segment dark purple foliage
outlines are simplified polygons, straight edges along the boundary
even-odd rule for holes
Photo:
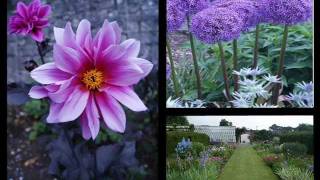
[[[311,18],[312,14],[312,4],[311,0],[262,0],[260,1],[261,5],[261,10],[264,10],[264,13],[266,17],[266,22],[272,23],[275,24],[280,24],[293,25],[299,23],[304,22]]]
[[[210,7],[194,15],[192,19],[191,31],[195,37],[205,43],[212,44],[222,41],[227,41],[238,38],[240,36],[241,30],[243,27],[243,22],[240,16],[235,11],[224,8],[220,8]]]

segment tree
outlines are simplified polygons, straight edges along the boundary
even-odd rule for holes
[[[298,124],[300,125],[296,128],[294,129],[297,131],[313,131],[313,125],[305,124]]]
[[[167,118],[166,125],[173,125],[171,126],[177,125],[184,126],[188,126],[189,124],[188,119],[187,121],[186,117],[182,116],[168,116]]]
[[[220,126],[232,126],[232,122],[228,122],[226,119],[222,119],[220,122]]]
[[[271,140],[273,136],[271,131],[268,131],[264,129],[263,130],[259,130],[255,131],[253,135],[250,139],[252,141],[260,141]]]
[[[242,141],[241,140],[241,135],[245,133],[246,133],[247,129],[244,127],[240,128],[236,128],[235,134],[236,132],[236,142]]]

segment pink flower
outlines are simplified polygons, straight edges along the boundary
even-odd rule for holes
[[[51,12],[51,7],[48,5],[42,5],[40,1],[41,0],[34,0],[28,5],[27,5],[22,2],[18,2],[16,12],[9,20],[9,29],[10,33],[20,34],[24,36],[29,35],[30,35],[32,39],[38,42],[43,42],[44,38],[43,28],[47,27],[49,23],[48,18]]]
[[[45,64],[35,69],[31,73],[31,77],[39,83],[45,84],[45,86],[34,86],[30,91],[29,95],[33,98],[40,98],[49,97],[51,101],[50,111],[46,121],[49,123],[57,123],[71,121],[80,117],[80,122],[82,129],[82,134],[85,139],[94,138],[98,135],[101,122],[113,131],[120,132],[124,132],[126,124],[126,116],[119,102],[134,111],[144,111],[148,109],[133,90],[132,86],[136,84],[142,79],[149,74],[153,66],[149,61],[137,57],[140,50],[140,42],[133,39],[129,39],[120,43],[121,37],[121,30],[116,22],[108,22],[106,19],[103,25],[94,38],[91,37],[90,22],[87,20],[82,20],[79,25],[75,35],[68,21],[64,29],[54,27],[54,34],[56,41],[53,52],[54,62]]]

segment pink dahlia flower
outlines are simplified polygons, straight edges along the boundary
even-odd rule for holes
[[[82,134],[85,139],[95,138],[99,131],[100,123],[102,123],[112,130],[118,132],[124,132],[126,124],[126,117],[124,111],[119,102],[134,111],[144,111],[148,109],[133,90],[132,86],[136,84],[142,79],[149,74],[153,66],[149,61],[137,57],[140,50],[140,42],[133,39],[124,40],[121,44],[121,30],[116,22],[110,22],[106,21],[93,39],[91,35],[90,24],[89,20],[82,20],[79,25],[75,35],[69,22],[66,25],[64,29],[54,27],[54,34],[56,41],[53,51],[54,62],[48,63],[38,67],[31,72],[31,77],[38,82],[46,86],[35,86],[30,90],[29,95],[33,98],[40,98],[49,97],[51,101],[50,111],[46,121],[49,123],[57,123],[71,121],[80,117],[80,122],[82,129]]]
[[[51,11],[51,7],[48,5],[42,5],[40,1],[41,0],[34,0],[28,5],[27,5],[22,2],[18,2],[16,10],[16,12],[9,20],[9,29],[10,33],[20,34],[26,36],[26,35],[30,35],[32,39],[38,42],[42,42],[44,40],[44,36],[43,29],[49,25],[48,16],[50,15]]]

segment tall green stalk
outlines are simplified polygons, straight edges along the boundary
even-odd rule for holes
[[[221,42],[218,43],[218,44],[220,52],[221,64],[222,69],[223,73],[224,82],[225,86],[225,89],[228,102],[229,101],[231,100],[230,92],[229,83],[229,78],[228,80],[226,65],[224,57],[224,52],[223,47]]]
[[[235,38],[233,41],[233,70],[238,71],[238,65],[237,50],[237,41]],[[234,81],[234,91],[238,91],[239,87],[238,80],[239,82],[239,76],[235,74],[233,75]]]
[[[255,68],[257,67],[258,61],[258,57],[259,43],[258,44],[259,36],[259,30],[260,32],[259,27],[259,23],[257,26],[256,24],[255,39],[255,45],[254,50],[253,63],[252,67]]]
[[[171,47],[170,43],[168,39],[166,39],[166,43],[168,52],[169,62],[170,60],[171,71],[171,75],[173,83],[174,89],[174,90],[176,97],[180,97],[180,95],[178,87],[178,82],[177,82],[175,70],[174,63],[172,55]]]
[[[192,54],[194,66],[195,74],[196,75],[197,89],[198,99],[200,99],[202,95],[201,84],[201,80],[199,70],[198,63],[197,61],[195,48],[194,41],[193,37],[191,32],[189,31],[189,37],[190,41]],[[190,19],[188,15],[187,20],[188,26],[188,30],[191,30],[190,29]]]
[[[286,48],[288,33],[288,25],[285,25],[284,29],[282,42],[281,46],[280,55],[278,71],[277,76],[279,78],[281,78],[283,72],[284,66],[284,60]],[[271,104],[277,105],[278,101],[279,93],[280,87],[281,89],[281,84],[277,83],[276,83],[273,89],[271,102],[273,103]]]

